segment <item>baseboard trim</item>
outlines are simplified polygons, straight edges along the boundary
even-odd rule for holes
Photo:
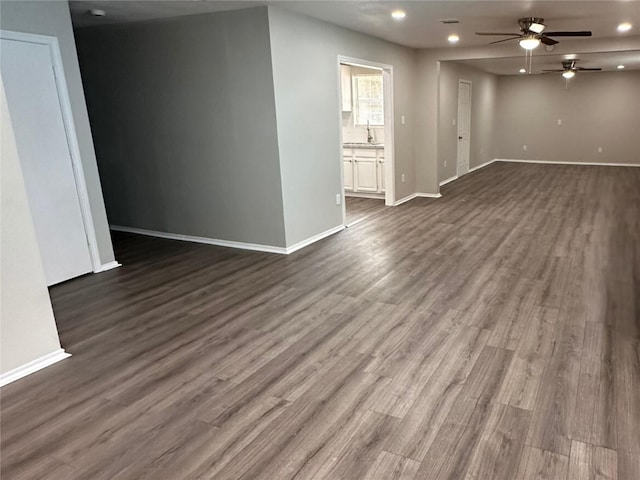
[[[624,167],[640,167],[640,164],[607,163],[583,162],[565,162],[557,161],[535,160],[508,159],[507,159],[495,159],[494,161],[502,162],[517,163],[549,164],[568,165],[595,166],[601,166]]]
[[[306,239],[291,246],[286,248],[285,251],[286,254],[290,254],[305,247],[309,245],[325,238],[341,231],[345,229],[345,225],[339,225],[313,236]]]
[[[196,236],[163,232],[124,226],[110,225],[111,230],[137,234],[167,239],[173,240],[184,241],[207,244],[218,246],[270,253],[287,254],[287,249],[284,247],[279,247],[267,245],[239,242]]]
[[[492,159],[492,160],[486,162],[474,167],[469,169],[468,173],[481,169],[490,165],[497,161],[496,159]]]
[[[434,194],[432,193],[419,193],[419,192],[414,195],[417,197],[429,198],[433,198],[438,199],[436,198],[440,198],[443,196],[439,193]]]
[[[71,356],[71,355],[61,348],[55,351],[27,363],[0,375],[0,387],[2,387],[17,380],[36,372]]]
[[[286,255],[290,254],[326,237],[336,233],[344,229],[344,225],[340,225],[320,233],[288,247],[279,247],[267,245],[248,243],[224,240],[195,236],[156,231],[115,225],[110,225],[111,230],[137,234],[167,239],[173,240],[193,242],[238,249]]]
[[[384,200],[385,198],[385,193],[369,193],[349,192],[345,192],[345,196],[347,197],[364,198],[379,199]]]
[[[444,180],[439,183],[439,186],[443,186],[459,178],[456,174],[455,176],[453,176]]]
[[[398,206],[411,200],[415,198],[416,198],[417,194],[415,193],[413,193],[397,201],[392,205],[394,206]]]
[[[119,267],[122,266],[120,263],[114,260],[114,261],[104,264],[103,264],[98,268],[100,269],[95,270],[94,273],[100,273],[108,271]]]

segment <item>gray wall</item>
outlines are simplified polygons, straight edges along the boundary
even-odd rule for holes
[[[60,346],[39,252],[38,246],[17,151],[3,84],[0,81],[0,116],[3,120],[0,124],[1,135],[0,142],[1,169],[0,174],[0,209],[2,213],[2,226],[0,233],[0,375],[57,350]]]
[[[267,8],[259,8],[149,22],[77,30],[76,37],[107,206],[111,224],[180,234],[283,247],[285,239],[277,139],[274,94],[267,14]]]
[[[565,89],[565,80],[558,74],[523,76],[505,76],[498,79],[497,124],[495,131],[496,158],[573,162],[588,162],[640,164],[640,71],[615,72],[578,73],[569,83],[569,88]],[[527,145],[527,151],[523,151],[523,145]],[[602,147],[602,153],[598,153],[598,147]],[[560,118],[562,125],[556,124]]]
[[[336,206],[335,197],[342,189],[340,176],[341,162],[340,128],[338,54],[394,66],[394,145],[397,200],[415,191],[414,155],[415,101],[415,50],[403,47],[357,33],[276,7],[269,7],[269,21],[272,52],[278,134],[284,205],[287,245],[291,245],[336,226],[342,225],[342,206]],[[406,116],[406,125],[401,125],[400,115]],[[400,182],[402,172],[406,177],[405,183]]]
[[[493,144],[496,106],[497,98],[497,77],[481,70],[464,65],[451,62],[440,62],[439,89],[438,138],[438,178],[440,182],[457,175],[457,126],[458,83],[460,79],[470,80],[472,84],[470,157],[469,167],[473,168],[495,158]],[[456,125],[452,125],[455,118]]]
[[[93,221],[96,233],[101,264],[105,264],[114,260],[113,252],[96,160],[85,100],[68,6],[67,1],[1,1],[0,6],[0,25],[2,29],[57,37],[59,43],[75,127],[77,135]]]

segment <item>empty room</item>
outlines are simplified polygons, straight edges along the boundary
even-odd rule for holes
[[[581,1],[224,1],[156,0],[4,1],[0,2],[1,124],[0,475],[1,479],[437,480],[635,480],[640,478],[640,0]]]

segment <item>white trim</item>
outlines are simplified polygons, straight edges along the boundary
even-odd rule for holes
[[[0,387],[1,387],[49,366],[71,356],[72,355],[64,351],[61,347],[60,349],[38,358],[25,364],[0,375]]]
[[[455,175],[453,176],[448,178],[444,180],[439,183],[439,186],[442,186],[447,184],[459,178],[457,175]]]
[[[89,200],[76,130],[65,76],[60,48],[57,37],[4,30],[0,30],[0,38],[9,40],[40,44],[48,46],[50,50],[56,85],[69,150],[80,207],[92,265],[94,272],[99,272],[102,266],[97,245],[97,238]]]
[[[407,202],[417,197],[417,193],[413,193],[395,202],[394,206],[397,206]]]
[[[114,260],[114,261],[104,264],[101,265],[100,269],[95,272],[95,273],[99,273],[111,270],[120,267],[121,265],[120,263]]]
[[[137,234],[167,239],[200,243],[233,248],[271,253],[287,254],[286,248],[267,245],[240,242],[204,237],[179,234],[158,231],[115,225],[110,225],[111,230]]]
[[[324,238],[345,229],[344,225],[337,226],[308,238],[289,247],[281,247],[266,245],[216,239],[211,238],[163,232],[124,226],[110,225],[111,230],[181,241],[185,241],[239,249],[287,255]]]
[[[307,246],[318,241],[341,231],[345,229],[345,225],[339,225],[337,226],[313,236],[286,248],[285,251],[286,254],[290,254]]]
[[[556,161],[534,160],[507,159],[495,159],[494,161],[502,162],[519,163],[551,164],[566,165],[598,166],[626,167],[640,167],[640,164],[609,163],[583,162],[568,162]]]
[[[494,159],[492,160],[491,160],[481,164],[469,169],[468,173],[478,170],[487,166],[499,160]]]
[[[345,197],[363,198],[376,199],[385,200],[384,194],[376,193],[354,192],[349,191],[345,191]]]
[[[439,193],[419,193],[419,192],[415,194],[417,198],[418,197],[429,198],[433,198],[438,199],[436,198],[440,198],[443,196]]]
[[[456,138],[460,136],[460,94],[459,96],[460,88],[460,84],[464,83],[469,85],[469,109],[468,107],[469,116],[468,120],[469,126],[469,130],[468,134],[469,138],[468,142],[467,165],[467,171],[461,173],[459,163],[460,143],[459,138],[456,143],[457,147],[456,154],[456,176],[460,177],[466,174],[470,173],[471,149],[471,134],[472,112],[472,81],[462,78],[458,78],[457,102],[456,119]]]

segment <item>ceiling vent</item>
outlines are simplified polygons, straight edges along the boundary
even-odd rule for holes
[[[458,19],[454,18],[450,18],[448,19],[441,19],[440,22],[444,24],[457,24],[461,22]]]

